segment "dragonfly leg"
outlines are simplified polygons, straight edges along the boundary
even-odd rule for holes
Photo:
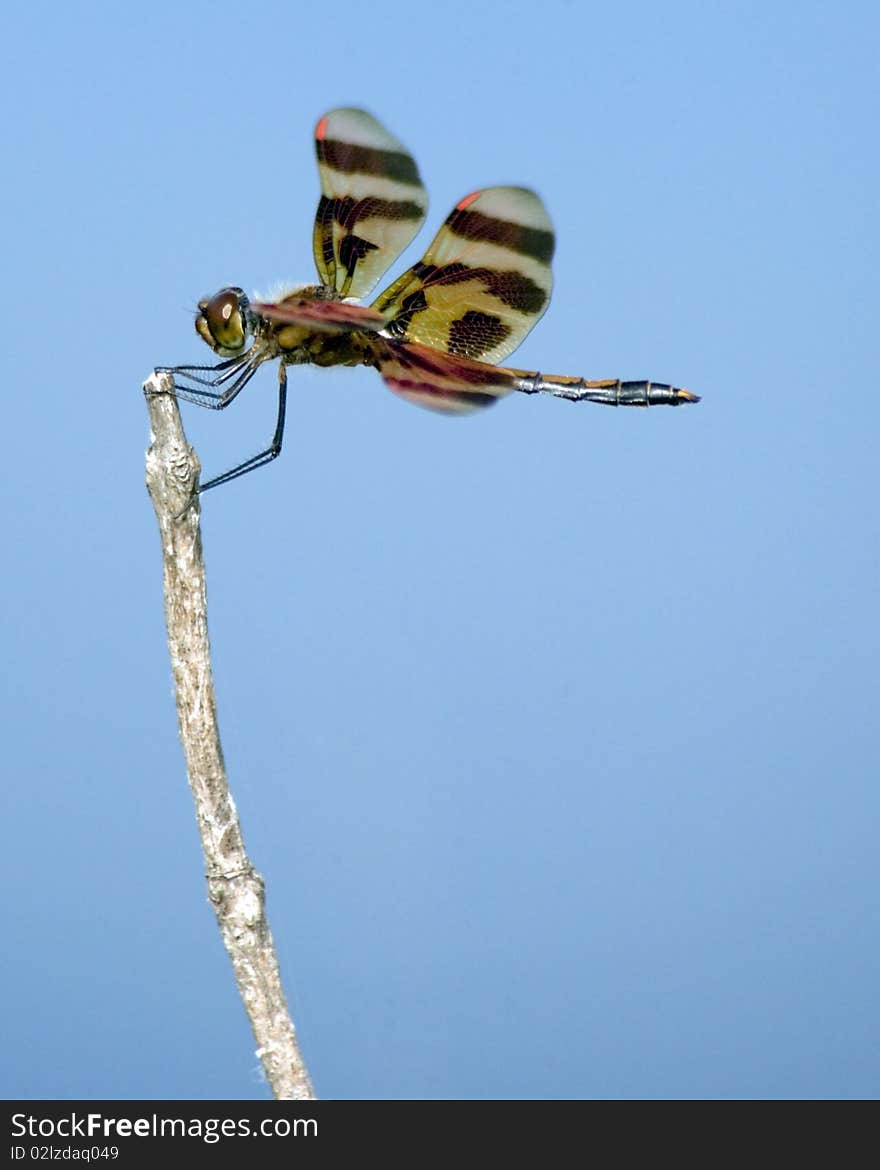
[[[174,377],[174,397],[207,409],[222,410],[231,403],[248,383],[263,359],[249,353],[243,357],[239,357],[211,366],[187,365],[172,367],[157,367],[155,371],[169,373]],[[222,389],[232,379],[232,385]]]
[[[287,392],[287,377],[286,364],[281,362],[279,368],[279,384],[278,407],[275,431],[268,447],[263,451],[199,486],[200,495],[210,489],[230,481],[257,469],[276,459],[281,451],[285,424]],[[242,388],[234,386],[220,398],[227,397],[227,401],[217,405],[216,409],[223,409]]]

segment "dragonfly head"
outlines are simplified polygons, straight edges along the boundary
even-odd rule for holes
[[[231,286],[222,289],[211,297],[201,300],[198,304],[199,313],[195,322],[195,328],[200,337],[221,357],[235,357],[244,350],[251,328],[248,299],[240,288]]]

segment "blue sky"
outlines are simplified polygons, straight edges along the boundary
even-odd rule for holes
[[[224,749],[251,856],[267,880],[269,914],[305,1056],[322,1097],[864,1097],[878,1094],[877,613],[877,11],[873,4],[470,4],[465,18],[432,6],[157,3],[134,10],[99,4],[19,6],[6,17],[4,64],[5,452],[3,899],[4,1097],[257,1099],[268,1095],[207,899],[176,726],[164,634],[158,537],[142,477],[148,424],[139,385],[153,365],[210,357],[191,330],[194,301],[229,282],[250,289],[312,277],[311,230],[317,191],[310,134],[320,113],[341,104],[366,106],[412,149],[432,198],[427,229],[404,259],[410,264],[457,198],[486,183],[530,184],[541,192],[557,228],[554,302],[513,363],[550,372],[672,381],[704,395],[691,410],[616,411],[521,396],[471,419],[439,419],[397,400],[369,370],[294,370],[285,455],[270,468],[204,498],[212,644]],[[265,370],[225,415],[184,407],[186,430],[210,475],[259,449],[272,431],[275,377]]]

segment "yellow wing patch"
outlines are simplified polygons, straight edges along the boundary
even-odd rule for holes
[[[554,248],[553,226],[539,197],[528,189],[517,187],[491,187],[465,197],[453,209],[423,257],[374,301],[373,307],[392,317],[385,333],[394,339],[418,342],[449,354],[498,363],[514,350],[546,310],[552,288],[551,262]]]

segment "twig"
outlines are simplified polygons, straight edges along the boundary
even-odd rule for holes
[[[309,1100],[315,1097],[297,1042],[281,982],[276,953],[265,912],[263,880],[247,856],[235,804],[229,790],[219,737],[208,640],[205,573],[201,542],[199,497],[195,493],[200,464],[185,437],[169,374],[153,374],[144,385],[151,426],[151,444],[146,457],[146,482],[157,514],[163,550],[165,610],[181,738],[205,858],[208,892],[252,1027],[267,1080],[276,1099]]]

